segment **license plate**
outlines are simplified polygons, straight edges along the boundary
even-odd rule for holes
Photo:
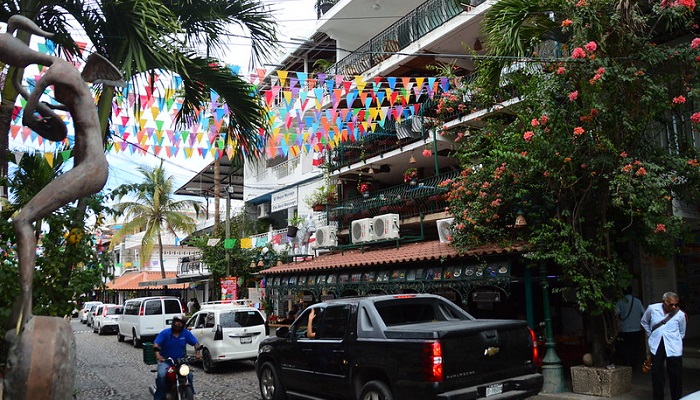
[[[252,342],[252,337],[248,336],[249,337],[241,337],[240,340],[241,344],[253,343]]]
[[[503,390],[503,384],[494,384],[486,387],[486,392],[485,396],[487,397],[499,394],[501,394]]]

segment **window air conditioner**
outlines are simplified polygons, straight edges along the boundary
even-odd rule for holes
[[[453,238],[452,233],[454,218],[448,218],[442,219],[436,221],[438,233],[439,235],[439,239],[441,243],[448,243],[452,242]]]
[[[270,210],[270,203],[262,203],[257,205],[258,212],[257,214],[257,218],[264,218],[269,216]]]
[[[352,220],[351,227],[352,243],[358,243],[367,242],[372,240],[372,218],[365,218],[353,221]]]
[[[334,226],[323,226],[316,229],[315,244],[316,247],[332,247],[338,245],[337,232],[337,228]]]
[[[372,224],[373,240],[395,239],[399,237],[399,214],[385,214],[377,216],[372,219]]]

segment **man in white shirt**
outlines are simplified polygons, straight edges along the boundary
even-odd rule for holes
[[[677,294],[672,292],[665,292],[662,298],[662,302],[650,305],[642,316],[641,324],[648,336],[648,343],[652,358],[652,374],[653,400],[663,400],[665,383],[664,370],[664,361],[668,370],[671,399],[676,400],[680,399],[682,394],[682,365],[683,339],[685,335],[687,319],[684,312],[679,309],[679,298]]]

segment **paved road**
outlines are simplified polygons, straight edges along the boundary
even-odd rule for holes
[[[142,363],[142,349],[136,349],[126,342],[118,343],[115,335],[96,335],[89,328],[74,318],[71,324],[75,334],[77,350],[76,400],[128,399],[152,399],[148,391],[148,386],[152,384],[155,374],[149,371],[154,367]],[[217,373],[207,374],[197,365],[194,369],[194,382],[197,400],[256,400],[260,399],[257,379],[254,372],[254,364],[250,360],[223,365]]]

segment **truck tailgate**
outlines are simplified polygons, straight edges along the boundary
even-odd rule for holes
[[[450,387],[452,383],[461,385],[474,385],[535,372],[536,368],[532,362],[532,343],[530,334],[525,321],[513,320],[476,320],[453,322],[449,321],[414,324],[390,327],[385,332],[387,338],[439,340],[442,346],[443,368],[444,381]]]

